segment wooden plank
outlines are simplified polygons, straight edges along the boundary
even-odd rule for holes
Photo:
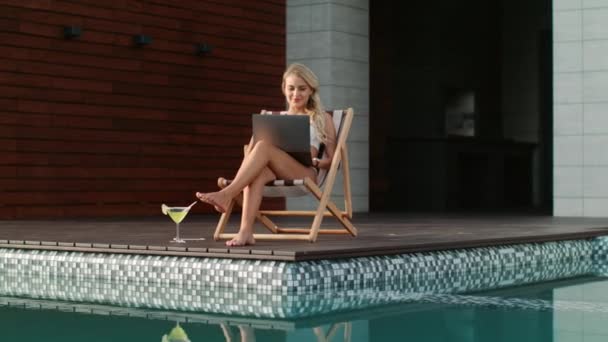
[[[250,134],[250,113],[269,106],[282,106],[283,97],[277,88],[284,67],[285,47],[285,3],[232,1],[187,1],[178,3],[117,1],[101,2],[85,0],[78,1],[26,2],[7,0],[0,5],[0,56],[0,107],[4,108],[0,122],[0,150],[5,154],[0,163],[0,187],[5,195],[0,210],[0,218],[29,218],[131,215],[156,215],[159,202],[177,202],[191,197],[195,188],[215,188],[215,177],[234,173],[242,157],[240,147]],[[83,35],[76,39],[66,40],[60,30],[67,23],[83,28]],[[144,48],[134,48],[133,34],[151,35],[154,43]],[[212,44],[215,51],[204,57],[194,55],[194,44],[201,42]],[[213,212],[212,208],[201,206],[198,212]]]
[[[174,234],[174,225],[164,217],[157,219],[92,220],[12,221],[0,221],[0,241],[8,241],[14,247],[47,249],[51,247],[92,251],[129,249],[129,253],[142,253],[148,255],[188,255],[206,257],[223,257],[271,260],[306,260],[395,254],[497,245],[590,238],[595,236],[608,235],[608,219],[580,219],[576,220],[546,217],[521,217],[445,218],[418,218],[405,216],[373,215],[356,215],[355,223],[361,234],[356,238],[321,235],[316,243],[301,241],[259,241],[253,246],[227,248],[222,241],[216,242],[211,239],[217,216],[199,216],[192,213],[182,225],[182,235],[186,238],[203,236],[209,239],[202,241],[189,241],[183,246],[186,250],[167,251],[162,249],[174,246],[169,242]],[[25,241],[45,241],[45,244],[29,245]],[[290,225],[300,223],[289,221]]]

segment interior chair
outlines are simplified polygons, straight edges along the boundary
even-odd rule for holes
[[[270,232],[265,234],[254,233],[254,239],[259,240],[302,240],[315,242],[319,234],[345,234],[357,237],[357,230],[352,223],[352,205],[347,140],[352,123],[354,112],[352,108],[328,111],[332,117],[336,132],[336,149],[329,169],[320,169],[319,184],[309,178],[289,180],[276,180],[266,185],[264,191],[264,197],[282,197],[313,196],[318,202],[317,210],[259,210],[256,216],[257,221],[261,222]],[[242,197],[238,197],[232,201],[221,216],[214,234],[214,240],[231,239],[237,234],[224,232],[235,204],[242,205]],[[299,217],[308,216],[313,218],[311,226],[302,228],[290,227],[280,227],[269,217],[293,217]],[[335,184],[338,172],[341,172],[343,180],[344,210],[340,209],[330,198]],[[325,217],[333,217],[340,223],[342,227],[328,227],[321,230],[321,223]],[[218,187],[223,188],[230,184],[230,180],[219,178]],[[265,112],[264,114],[276,115],[281,112]]]

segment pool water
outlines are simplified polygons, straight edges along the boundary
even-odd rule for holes
[[[423,294],[399,303],[290,320],[219,315],[193,312],[175,312],[115,307],[106,305],[60,302],[8,297],[0,298],[1,341],[46,341],[50,342],[91,341],[165,341],[169,342],[258,341],[282,341],[286,342],[325,341],[375,342],[392,341],[540,341],[566,341],[581,342],[608,341],[608,278],[590,276],[489,291],[460,294]]]

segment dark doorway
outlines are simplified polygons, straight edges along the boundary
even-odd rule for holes
[[[509,0],[495,1],[471,0],[457,1],[442,0],[431,2],[370,1],[370,113],[370,211],[502,211],[551,213],[552,208],[552,103],[551,0]]]

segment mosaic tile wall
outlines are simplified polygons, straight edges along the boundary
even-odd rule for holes
[[[594,267],[593,271],[595,275],[602,276],[608,276],[608,236],[602,236],[594,239],[593,252],[593,263]]]
[[[608,259],[608,237],[594,239],[528,244],[388,256],[300,262],[296,263],[272,261],[175,257],[0,249],[0,295],[55,300],[96,303],[130,307],[203,312],[273,318],[295,318],[341,310],[363,308],[368,306],[413,300],[427,294],[454,294],[604,272],[603,263],[593,263]]]

